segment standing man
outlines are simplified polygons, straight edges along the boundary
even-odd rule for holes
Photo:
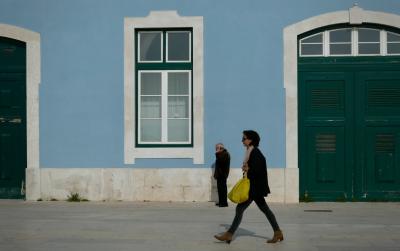
[[[217,181],[217,187],[219,200],[216,204],[217,206],[222,207],[226,207],[228,206],[227,199],[227,179],[229,174],[230,164],[230,156],[228,151],[227,151],[222,143],[218,143],[217,145],[216,143],[216,151],[215,156],[216,154],[215,168],[214,177]]]

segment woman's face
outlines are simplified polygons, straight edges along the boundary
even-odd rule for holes
[[[243,145],[247,147],[250,146],[251,142],[251,140],[247,138],[248,137],[244,134],[243,133],[242,140]]]

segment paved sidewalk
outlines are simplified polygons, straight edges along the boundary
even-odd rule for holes
[[[224,231],[230,224],[234,215],[234,204],[226,208],[216,208],[213,203],[110,202],[101,203],[93,202],[33,202],[0,200],[0,251],[38,250],[42,251],[46,250],[55,251],[63,250],[106,251],[122,250],[143,251],[163,251],[252,250],[300,250],[312,251],[319,250],[330,251],[334,250],[349,251],[400,251],[400,203],[305,203],[294,205],[270,204],[285,235],[285,241],[277,244],[266,244],[266,240],[272,236],[272,230],[265,218],[253,203],[247,211],[231,245],[215,241],[213,235]]]

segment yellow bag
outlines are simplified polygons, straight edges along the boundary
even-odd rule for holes
[[[228,197],[232,202],[237,203],[241,203],[247,201],[249,197],[250,184],[250,180],[248,179],[246,174],[244,174],[243,178],[238,181],[228,194]]]

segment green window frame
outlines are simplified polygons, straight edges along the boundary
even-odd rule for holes
[[[136,116],[135,121],[136,125],[135,142],[136,147],[193,147],[193,41],[193,28],[137,28],[135,31],[135,84]],[[178,85],[183,91],[176,93]],[[144,81],[146,75],[150,76],[149,80]],[[150,34],[149,38],[144,37],[143,34]],[[141,36],[145,42],[141,46]],[[184,42],[187,40],[187,44],[182,42],[182,37]],[[146,56],[150,59],[146,61]],[[151,74],[154,80],[151,80]],[[141,52],[142,49],[147,51]]]

